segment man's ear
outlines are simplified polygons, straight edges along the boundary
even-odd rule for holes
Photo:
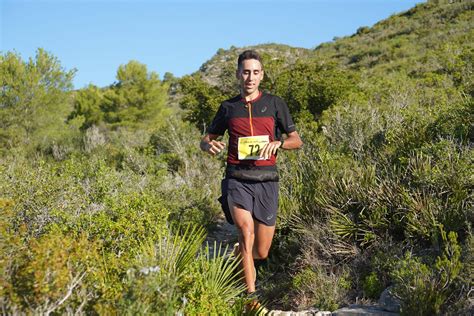
[[[236,77],[239,81],[240,79],[240,69],[237,69],[236,72]]]

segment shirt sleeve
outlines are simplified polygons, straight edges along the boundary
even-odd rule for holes
[[[280,98],[276,97],[276,114],[277,124],[278,128],[284,133],[287,134],[296,131],[296,128],[293,120],[290,113],[287,105],[285,101]]]
[[[227,124],[226,114],[226,110],[224,106],[224,104],[221,104],[213,120],[207,129],[207,133],[209,134],[224,135],[224,134],[228,127]]]

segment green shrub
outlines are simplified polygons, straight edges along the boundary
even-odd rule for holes
[[[367,275],[364,279],[363,286],[364,294],[368,297],[373,299],[377,299],[381,296],[380,295],[384,289],[384,285],[380,280],[376,272],[371,272],[371,273]]]
[[[68,118],[70,120],[77,118],[81,118],[83,122],[80,129],[85,130],[95,125],[98,126],[104,125],[111,128],[123,127],[135,129],[140,128],[147,130],[151,126],[158,126],[171,114],[172,110],[166,105],[168,87],[167,83],[161,82],[156,72],[148,72],[146,65],[137,61],[131,60],[127,64],[119,66],[116,76],[117,82],[106,88],[101,89],[93,85],[87,87],[77,91],[74,100],[74,107]]]
[[[10,272],[3,275],[5,293],[2,304],[4,311],[14,312],[27,311],[31,313],[64,313],[68,311],[80,312],[89,307],[91,300],[97,293],[93,283],[100,271],[100,260],[98,243],[90,242],[85,235],[76,236],[68,235],[56,231],[52,231],[40,238],[24,242],[21,246],[10,253]],[[10,247],[16,244],[6,244]]]
[[[232,257],[218,256],[222,249],[215,244],[214,253],[210,253],[208,247],[204,251],[200,251],[205,237],[203,229],[187,228],[181,235],[161,234],[157,241],[144,243],[137,255],[132,266],[127,272],[125,293],[119,304],[121,310],[131,314],[156,313],[172,314],[179,312],[193,315],[208,314],[228,314],[233,312],[233,305],[246,288],[238,277],[239,262]]]
[[[64,146],[63,150],[69,153],[72,142],[70,138],[77,136],[64,121],[71,109],[71,102],[70,98],[75,70],[66,71],[61,65],[58,59],[43,49],[39,48],[34,57],[24,61],[17,52],[0,53],[0,83],[2,90],[0,97],[0,124],[2,128],[0,132],[0,153],[8,153],[4,151],[19,147],[33,155],[37,149],[45,151],[53,149],[54,145]]]
[[[179,82],[181,91],[184,95],[183,99],[180,102],[181,107],[185,110],[185,119],[196,126],[198,130],[203,130],[210,124],[212,119],[217,111],[221,102],[225,100],[226,96],[216,87],[210,85],[198,76],[184,76]]]
[[[435,264],[423,263],[421,259],[413,256],[410,252],[407,252],[404,258],[400,260],[392,275],[395,282],[394,293],[401,299],[401,311],[402,315],[428,315],[439,314],[442,310],[450,295],[453,291],[453,287],[460,272],[462,267],[460,259],[460,247],[457,240],[457,233],[450,232],[447,239],[445,233],[442,233],[444,242],[444,250],[442,255],[437,257]]]
[[[240,273],[240,260],[219,256],[218,253],[225,253],[228,249],[223,249],[215,243],[212,252],[208,246],[198,259],[195,268],[198,275],[192,281],[188,279],[187,298],[186,313],[191,315],[212,314],[225,314],[230,312],[230,306],[235,311],[239,309],[238,302],[238,298],[245,290],[245,286],[242,279],[239,277]]]
[[[297,294],[298,304],[300,306],[313,306],[323,310],[336,310],[344,299],[347,291],[351,286],[347,273],[335,274],[326,272],[322,269],[317,269],[305,268],[296,275],[294,277],[292,287]]]
[[[356,83],[358,78],[357,74],[341,68],[335,63],[320,63],[310,60],[308,61],[300,61],[290,67],[281,73],[276,80],[272,93],[279,95],[285,99],[293,116],[302,120],[310,118],[310,119],[319,118],[323,111],[329,108],[335,104],[353,91],[357,91],[357,87]]]

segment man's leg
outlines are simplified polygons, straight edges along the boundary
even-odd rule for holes
[[[232,204],[231,211],[232,209],[232,216],[235,224],[239,232],[239,247],[241,256],[245,282],[247,286],[247,291],[251,293],[255,292],[255,276],[253,252],[255,238],[254,223],[251,213],[238,205]]]
[[[255,219],[254,224],[255,240],[253,248],[253,259],[265,259],[268,257],[269,249],[270,249],[275,230],[275,226],[268,226],[256,220]]]
[[[259,220],[255,220],[254,228],[255,234],[255,241],[253,251],[253,255],[254,259],[265,259],[267,258],[274,234],[278,207],[278,198],[279,182],[263,182],[255,185],[255,192],[254,190],[255,197],[253,215]]]

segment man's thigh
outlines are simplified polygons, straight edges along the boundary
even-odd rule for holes
[[[251,212],[243,208],[241,205],[233,203],[232,199],[229,199],[229,206],[233,220],[238,229],[242,231],[244,229],[248,232],[254,233],[254,221]]]

